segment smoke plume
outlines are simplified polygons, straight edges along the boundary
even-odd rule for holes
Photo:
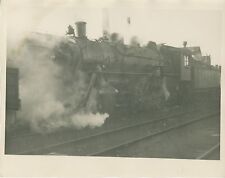
[[[12,47],[8,46],[8,56],[10,64],[19,68],[20,75],[19,86],[19,90],[21,102],[21,108],[18,114],[18,120],[30,125],[33,130],[41,133],[52,132],[61,128],[75,128],[79,129],[87,127],[93,128],[101,126],[109,115],[105,113],[98,113],[97,108],[97,90],[93,89],[90,94],[86,107],[75,110],[83,100],[87,91],[89,78],[85,73],[81,71],[73,72],[68,64],[66,64],[67,60],[76,60],[74,56],[69,55],[67,51],[61,51],[65,56],[61,57],[59,62],[56,62],[56,57],[54,51],[61,42],[60,39],[52,38],[42,39],[41,36],[33,36],[31,40],[23,40]]]

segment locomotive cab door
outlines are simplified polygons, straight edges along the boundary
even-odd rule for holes
[[[191,68],[191,55],[185,50],[181,53],[180,68],[180,81],[179,92],[180,104],[182,104],[186,105],[190,103],[190,99],[192,94],[191,93],[192,89],[191,78],[192,78],[191,73],[192,75]]]

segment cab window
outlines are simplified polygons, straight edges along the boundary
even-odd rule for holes
[[[184,56],[184,66],[187,67],[190,65],[189,56]]]

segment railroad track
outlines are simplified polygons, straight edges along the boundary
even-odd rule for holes
[[[22,134],[10,136],[9,135],[8,139],[13,140],[23,139],[28,137],[32,137],[40,135],[45,135],[40,133],[34,132],[28,131],[30,132],[27,132]],[[184,113],[183,114],[190,112],[194,112],[198,110],[196,108],[194,111],[182,112],[177,112],[180,114]],[[174,112],[178,109],[176,108],[172,108],[173,109],[169,111],[171,112],[169,113]],[[164,114],[168,114],[166,112],[168,112],[167,110]],[[156,117],[163,117],[160,115],[158,116]],[[177,114],[176,112],[175,114]]]
[[[105,154],[109,152],[124,146],[128,146],[135,143],[140,141],[172,130],[178,128],[197,122],[204,119],[212,117],[219,114],[219,111],[214,113],[209,113],[203,116],[195,116],[195,119],[190,119],[189,116],[184,117],[182,113],[168,117],[152,120],[141,123],[112,130],[85,137],[79,139],[71,140],[38,148],[32,150],[20,152],[15,154],[29,154],[34,155],[38,154],[41,155],[45,154],[54,155],[70,155],[93,156],[100,156]],[[142,135],[146,132],[147,134]],[[182,116],[182,118],[179,117]]]
[[[10,136],[8,138],[9,140],[13,140],[24,139],[28,137],[32,137],[42,135],[44,134],[34,132],[30,132],[30,131],[23,134],[21,134]],[[194,109],[189,111],[183,112],[179,112],[174,114],[175,117],[176,115],[177,114],[189,114],[187,113],[195,112],[201,110],[198,108],[197,110],[196,108]],[[172,111],[171,109],[170,113],[172,112],[176,112],[177,108],[172,108]],[[160,116],[158,117],[164,117],[162,116],[164,115]],[[209,109],[211,109],[211,107],[208,108]],[[172,114],[171,117],[173,116]],[[165,112],[164,114],[166,114]],[[206,109],[207,110],[207,107]]]
[[[206,159],[213,154],[216,150],[220,148],[220,143],[217,144],[211,147],[203,153],[197,157],[195,158],[198,159]]]
[[[185,112],[187,113],[181,112],[177,113],[172,115],[166,116],[159,118],[153,119],[155,120],[146,121],[141,123],[123,126],[115,129],[105,131],[95,134],[87,136],[81,137],[82,138],[68,140],[64,142],[61,142],[56,144],[52,144],[47,146],[34,149],[33,149],[29,151],[25,151],[16,153],[17,154],[23,154],[30,153],[35,151],[47,149],[59,146],[66,144],[78,142],[87,140],[97,138],[99,136],[101,136],[107,134],[115,133],[119,131],[121,131],[125,129],[134,128],[138,126],[141,126],[146,124],[150,124],[156,122],[161,121],[175,117],[181,116],[185,114],[189,114],[191,112]],[[24,135],[24,137],[28,136],[30,137],[35,135],[37,134],[26,134],[28,135]],[[14,139],[19,138],[23,138],[23,136],[21,137],[14,137]]]
[[[133,140],[128,141],[125,143],[120,144],[110,148],[103,150],[100,151],[95,153],[91,153],[90,156],[99,156],[107,154],[107,152],[115,151],[115,150],[125,146],[128,147],[131,145],[149,138],[160,135],[173,130],[178,129],[182,127],[184,127],[188,125],[193,124],[202,120],[210,118],[214,118],[212,117],[215,116],[219,114],[220,113],[213,113],[206,116],[201,117],[197,119],[193,119],[188,121],[181,124],[178,124],[176,125],[165,129],[157,132],[156,133],[147,135]],[[201,157],[205,156],[205,154],[210,154],[207,152]],[[211,151],[210,152],[211,154]]]
[[[138,119],[134,118],[136,117],[127,119],[125,116],[123,119],[123,117],[118,120],[117,118],[110,118],[110,122],[106,123],[101,127],[94,129],[90,129],[86,128],[81,130],[71,129],[58,130],[57,132],[50,133],[46,134],[34,133],[25,133],[21,135],[17,134],[19,136],[14,136],[6,135],[6,144],[5,151],[6,149],[6,154],[17,154],[25,151],[26,150],[33,150],[37,148],[43,147],[60,143],[67,141],[75,140],[81,138],[82,138],[107,131],[109,131],[109,129],[115,129],[119,127],[125,126],[132,125],[135,123],[140,123],[144,121],[149,118],[147,118],[142,116]],[[166,111],[164,112],[151,117],[149,120],[151,119],[155,119],[167,116],[171,117],[177,114],[183,114],[183,111],[178,108],[180,110],[176,110],[176,112],[172,112]]]
[[[95,134],[101,133],[110,129],[115,129],[119,127],[122,127],[132,125],[136,123],[140,123],[147,120],[146,116],[139,116],[138,120],[134,115],[133,118],[128,118],[123,116],[118,120],[115,116],[110,118],[110,122],[103,125],[102,127],[94,129],[95,130],[86,128],[81,130],[71,129],[63,130],[59,130],[56,132],[44,134],[31,132],[27,132],[22,134],[12,135],[13,136],[7,135],[6,136],[6,154],[16,154],[22,152],[24,152],[24,150],[32,150],[41,147],[45,147],[48,145],[53,145],[59,143],[65,142],[65,140],[69,140],[68,141],[77,139],[82,137],[82,138]],[[175,107],[171,109],[173,110],[167,110],[163,112],[156,115],[148,119],[156,119],[168,116],[172,117],[178,115],[176,114],[182,115],[186,113],[193,112],[195,112],[192,110],[194,109],[184,112],[181,108]],[[26,144],[29,143],[31,144]]]

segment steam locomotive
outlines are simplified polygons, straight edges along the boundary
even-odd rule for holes
[[[23,48],[32,52],[33,57],[38,58],[40,52],[46,51],[50,60],[53,60],[61,69],[63,75],[59,77],[66,89],[77,83],[79,77],[82,77],[82,81],[85,83],[80,96],[79,102],[75,103],[68,98],[63,100],[65,106],[69,112],[75,112],[79,110],[90,106],[90,99],[95,92],[97,106],[92,110],[111,113],[117,108],[123,108],[129,111],[133,110],[137,111],[145,109],[149,110],[163,107],[166,105],[188,104],[197,92],[208,91],[220,91],[220,67],[211,65],[210,56],[203,56],[199,47],[187,47],[186,41],[181,48],[169,46],[164,44],[159,45],[151,41],[146,46],[141,46],[137,41],[129,45],[124,44],[122,39],[116,33],[108,34],[97,40],[89,40],[86,35],[86,22],[76,22],[76,28],[77,35],[74,34],[74,30],[70,25],[66,37],[58,37],[46,34],[34,33],[27,38],[23,43]],[[19,105],[18,87],[14,87],[14,91],[11,92],[11,73],[8,67],[7,78],[7,110],[17,110]],[[18,86],[18,72],[14,72],[15,86]],[[12,96],[15,97],[14,104],[10,104],[12,100]],[[17,105],[12,108],[11,105]]]

